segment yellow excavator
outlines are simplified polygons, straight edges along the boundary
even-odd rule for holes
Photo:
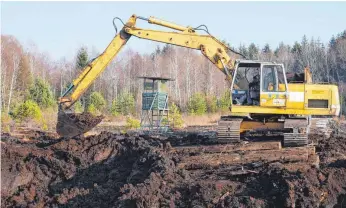
[[[207,27],[203,25],[193,28],[179,25],[152,17],[146,18],[140,16],[132,15],[125,24],[117,17],[113,19],[116,35],[103,53],[89,63],[71,84],[59,100],[59,111],[57,127],[58,134],[65,137],[71,137],[85,133],[100,122],[102,118],[96,117],[91,125],[85,125],[80,122],[74,113],[66,113],[102,72],[132,36],[144,39],[200,50],[202,54],[224,73],[229,84],[232,103],[230,107],[230,115],[221,117],[218,123],[217,133],[219,142],[237,142],[243,137],[277,135],[283,136],[283,146],[302,146],[308,144],[308,135],[313,127],[312,116],[325,121],[340,114],[340,105],[338,89],[336,85],[324,83],[313,83],[309,68],[305,68],[303,74],[287,74],[282,63],[232,59],[229,55],[229,51],[236,52],[230,49],[223,43],[210,34]],[[136,20],[143,20],[149,23],[176,30],[173,32],[143,29],[136,27]],[[120,20],[124,26],[118,33],[114,20]],[[204,31],[206,34],[199,34],[198,31]],[[321,132],[326,130],[324,125]],[[315,125],[315,127],[321,127],[321,125]]]

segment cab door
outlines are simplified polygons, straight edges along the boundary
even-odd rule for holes
[[[261,68],[260,99],[260,106],[267,107],[284,107],[286,106],[287,98],[287,80],[285,75],[284,66],[281,64],[262,64]]]

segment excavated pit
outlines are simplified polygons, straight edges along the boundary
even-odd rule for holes
[[[182,162],[192,156],[203,156],[210,153],[192,151],[181,151],[175,150],[185,144],[192,145],[213,144],[212,135],[205,134],[201,135],[173,136],[168,138],[109,133],[103,132],[95,136],[83,137],[65,140],[51,137],[42,132],[33,134],[31,138],[25,140],[2,134],[1,197],[1,207],[8,207],[334,207],[345,207],[346,185],[346,139],[342,137],[332,137],[328,140],[321,138],[313,138],[318,141],[317,152],[321,161],[319,166],[313,166],[307,162],[289,162],[282,160],[269,161],[263,159],[242,164],[223,164],[215,166],[206,165],[192,168],[181,166]],[[237,154],[245,154],[241,146],[236,146]],[[221,155],[219,151],[214,155]]]

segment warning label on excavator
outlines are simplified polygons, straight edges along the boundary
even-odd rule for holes
[[[282,106],[285,104],[285,99],[273,99],[273,105]]]

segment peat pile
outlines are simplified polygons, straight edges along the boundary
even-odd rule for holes
[[[155,204],[164,199],[158,195],[156,189],[161,190],[164,194],[165,178],[170,178],[175,169],[173,161],[165,155],[164,146],[159,140],[108,133],[101,133],[100,135],[77,139],[63,140],[57,143],[52,140],[42,144],[38,137],[38,143],[24,142],[14,138],[7,137],[2,144],[2,207],[8,207],[12,206],[33,207],[69,206],[76,207],[117,207],[149,202]],[[134,193],[133,187],[140,183],[144,183],[134,190],[139,193]],[[153,193],[152,199],[147,195]],[[149,197],[148,199],[142,199],[143,196]],[[169,191],[166,195],[170,196]]]
[[[174,146],[185,146],[204,145],[211,145],[218,144],[217,136],[216,131],[206,131],[202,132],[192,131],[175,131],[173,134],[169,135],[167,139],[173,147]]]
[[[307,168],[307,171],[288,171],[284,166],[288,164],[277,162],[271,163],[262,161],[252,168],[252,172],[237,175],[231,174],[234,167],[230,166],[224,166],[216,168],[206,167],[191,170],[179,168],[180,158],[188,155],[178,155],[171,150],[171,146],[167,139],[126,135],[103,132],[99,135],[76,139],[62,140],[50,139],[43,135],[39,135],[35,140],[25,141],[2,134],[2,179],[2,207],[176,207],[334,207],[343,207],[342,202],[345,198],[346,176],[346,166],[342,162],[340,154],[334,154],[342,139],[334,138],[322,142],[319,148],[322,160],[336,156],[336,160],[327,159],[320,168]],[[196,139],[190,136],[187,143],[192,144],[201,141],[209,142],[205,135]],[[187,141],[175,138],[170,140],[180,145]]]
[[[318,150],[320,153],[321,161],[327,164],[334,162],[339,161],[339,163],[346,160],[346,138],[341,136],[333,136],[332,138],[326,139],[319,137],[318,140]]]

